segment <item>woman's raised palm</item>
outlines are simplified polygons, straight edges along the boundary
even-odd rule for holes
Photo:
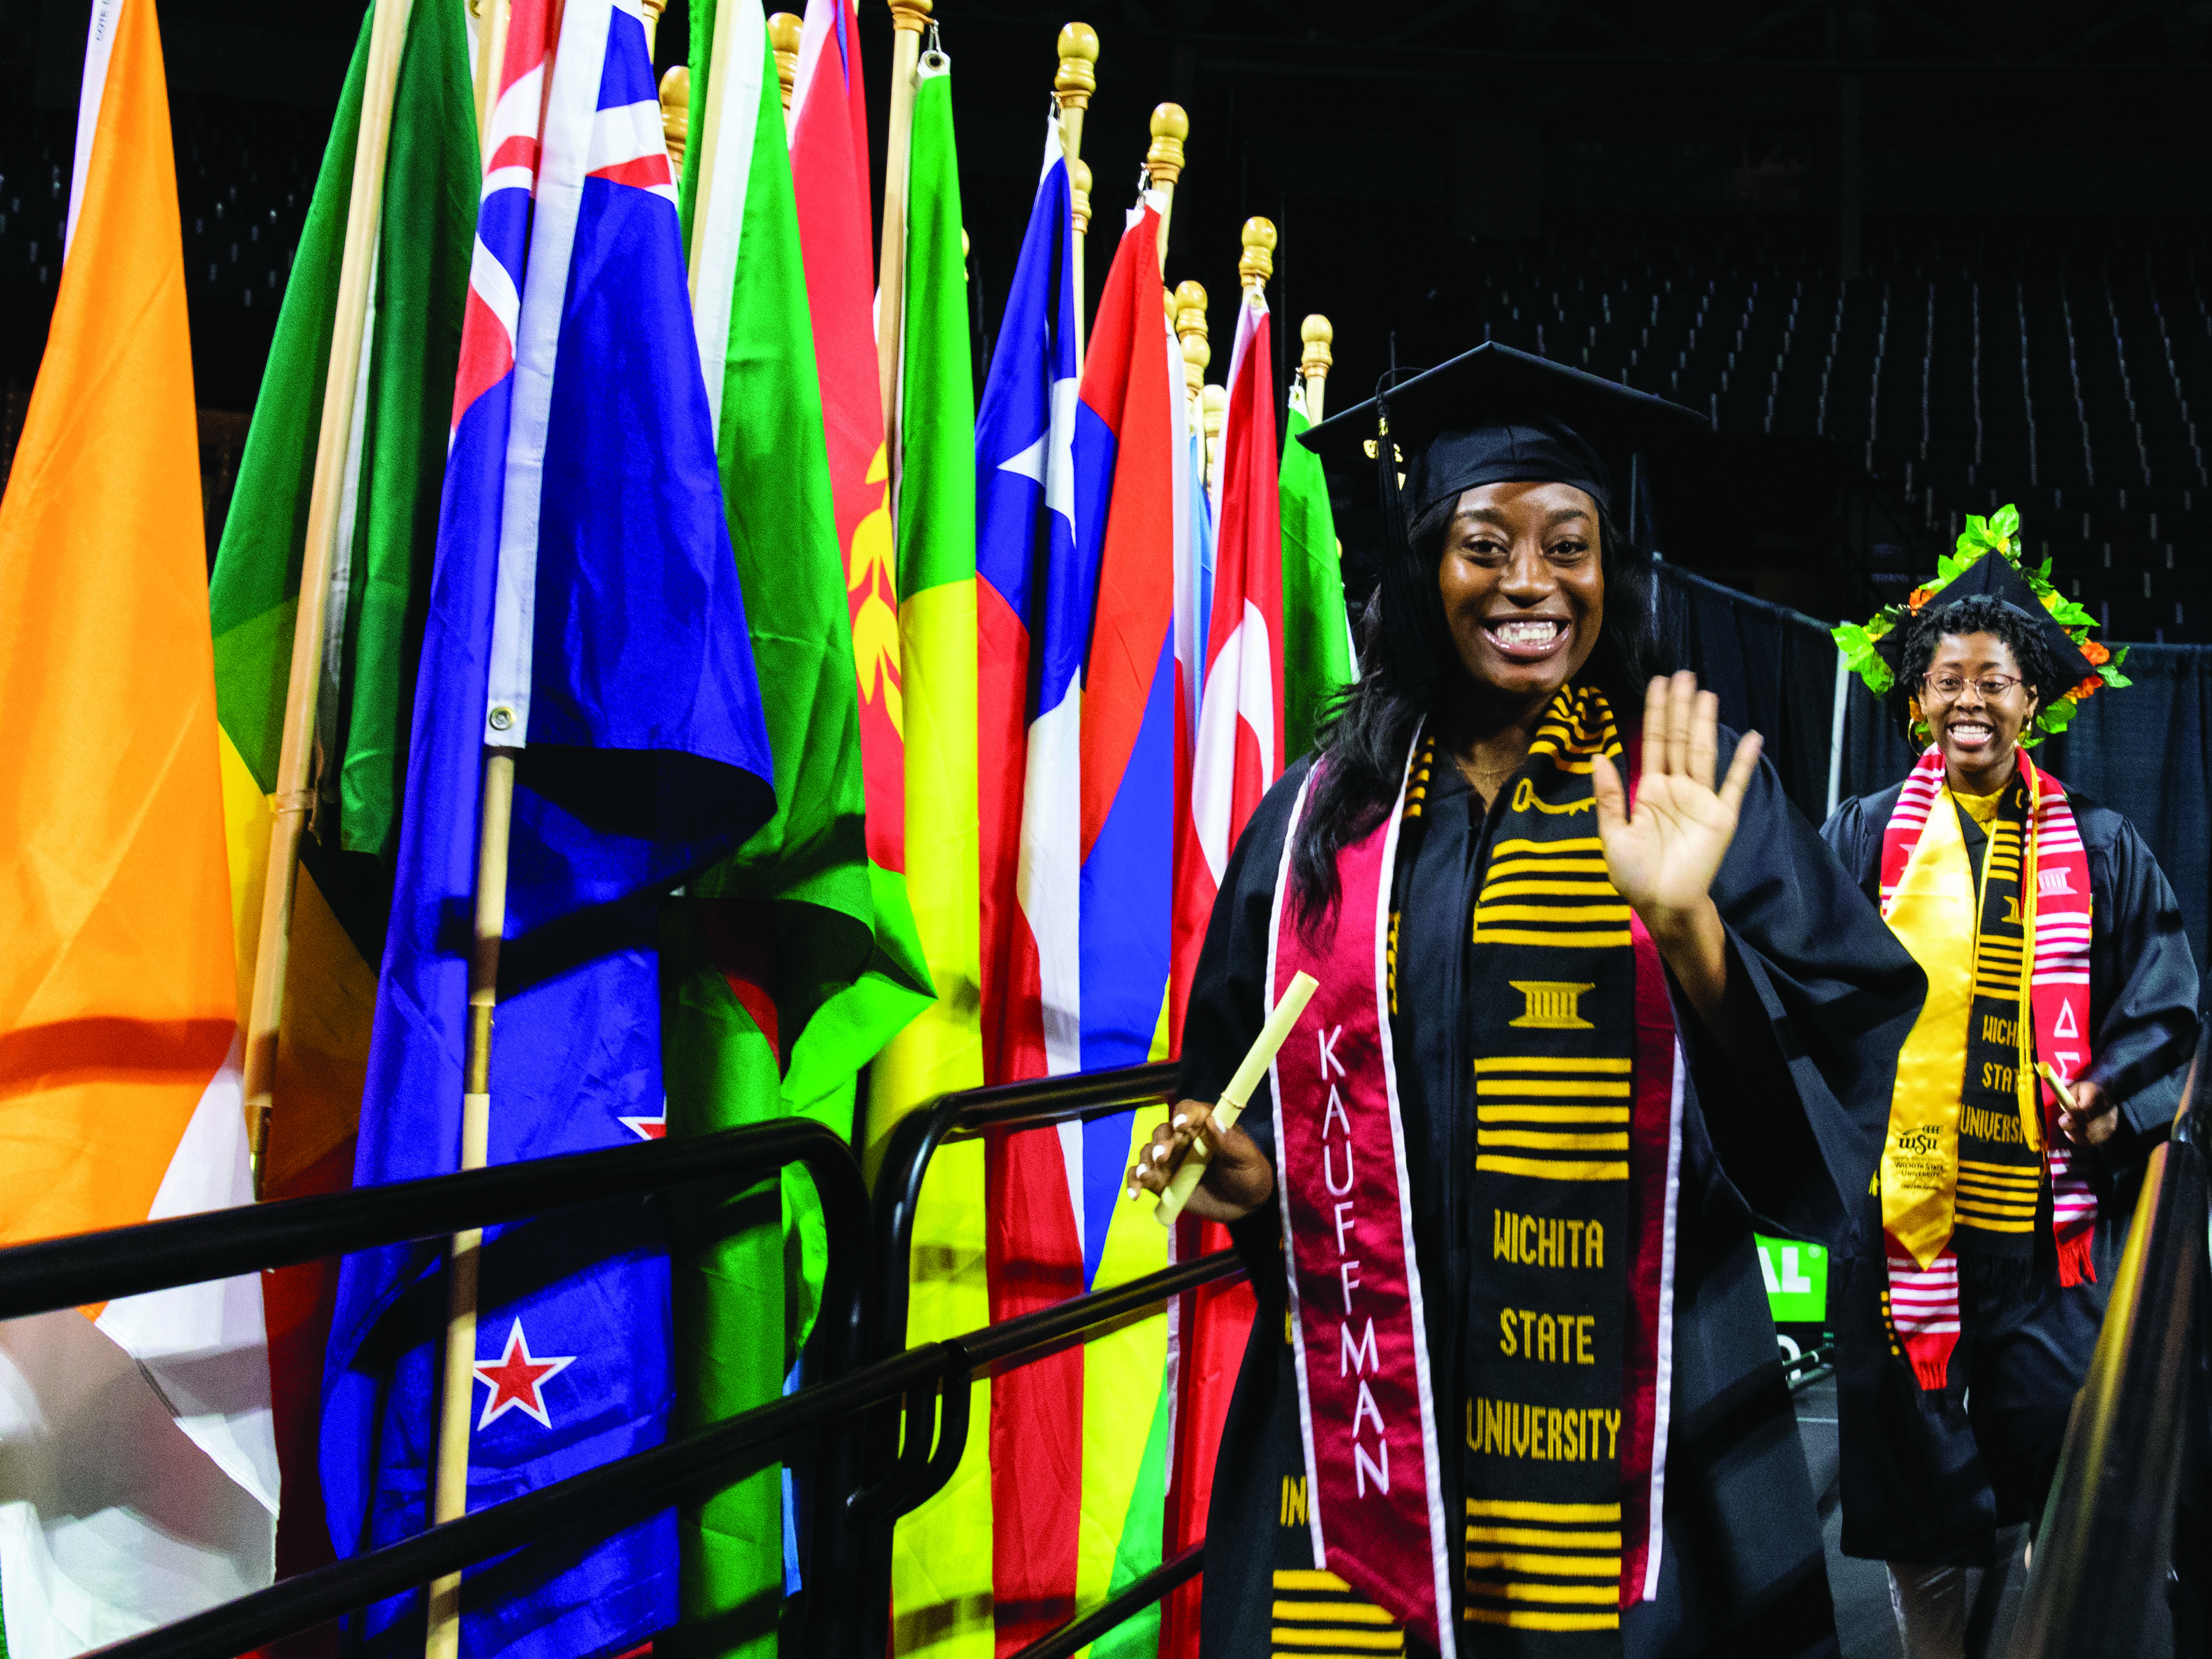
[[[1656,936],[1702,909],[1737,826],[1740,808],[1762,748],[1759,734],[1747,732],[1739,742],[1726,779],[1714,788],[1717,745],[1717,698],[1698,689],[1693,674],[1653,678],[1647,690],[1639,778],[1632,815],[1619,772],[1601,755],[1593,766],[1597,825],[1611,881]]]

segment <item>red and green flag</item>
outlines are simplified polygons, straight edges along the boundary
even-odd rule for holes
[[[690,139],[681,191],[696,325],[731,532],[775,765],[775,816],[671,908],[664,929],[664,1044],[670,1135],[698,1134],[787,1115],[811,1116],[851,1136],[858,1075],[888,1040],[929,1003],[928,978],[898,871],[878,863],[865,759],[866,723],[816,340],[779,85],[760,6],[693,0]],[[777,1397],[814,1316],[825,1251],[819,1208],[802,1174],[710,1208],[682,1211],[673,1276],[678,1419],[686,1427],[720,1420]],[[770,1468],[681,1512],[682,1608],[689,1638],[714,1655],[773,1655],[784,1559],[781,1476]],[[868,397],[877,397],[872,344],[866,354]]]

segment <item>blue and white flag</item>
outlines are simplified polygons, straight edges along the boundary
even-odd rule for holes
[[[382,962],[355,1178],[368,1184],[447,1172],[459,1166],[469,953],[485,750],[516,753],[505,930],[489,1072],[490,1163],[630,1144],[656,1135],[663,1116],[656,931],[662,895],[741,840],[772,811],[772,772],[690,317],[673,190],[638,0],[517,0],[491,128],[413,730],[393,902]],[[493,1229],[484,1241],[470,1430],[468,1505],[472,1511],[661,1442],[673,1396],[665,1208],[634,1202]],[[447,1293],[442,1246],[364,1252],[343,1263],[326,1370],[321,1465],[334,1543],[348,1555],[416,1533],[429,1523]],[[581,1659],[623,1651],[676,1621],[676,1526],[667,1511],[605,1538],[536,1547],[469,1572],[461,1586],[462,1655]],[[425,1599],[420,1592],[369,1609],[361,1631],[371,1655],[421,1652]]]
[[[1095,590],[1097,547],[1078,554],[1073,451],[1078,391],[1072,197],[1057,118],[1048,120],[1039,183],[976,418],[981,846],[983,919],[983,1037],[987,1081],[994,1083],[1079,1069],[1080,1048],[1077,905],[1080,864],[1079,685]]]

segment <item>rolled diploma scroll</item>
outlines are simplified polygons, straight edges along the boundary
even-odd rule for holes
[[[2052,1089],[2063,1106],[2071,1114],[2078,1110],[2071,1089],[2052,1065],[2046,1062],[2036,1062],[2034,1070]]]
[[[1235,1125],[1249,1097],[1317,988],[1317,981],[1302,971],[1295,975],[1234,1075],[1219,1096],[1213,1112],[1213,1121],[1224,1134]],[[1155,1218],[1164,1227],[1172,1226],[1201,1179],[1211,1153],[1202,1136],[1193,1142],[1155,1208]]]

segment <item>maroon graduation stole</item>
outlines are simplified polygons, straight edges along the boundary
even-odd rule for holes
[[[1506,805],[1474,918],[1468,1002],[1477,1108],[1475,1167],[1470,1189],[1477,1266],[1467,1298],[1466,1396],[1439,1410],[1413,1237],[1406,1141],[1392,1055],[1393,881],[1403,836],[1423,827],[1403,786],[1396,810],[1337,859],[1342,897],[1334,928],[1316,939],[1290,913],[1288,861],[1306,805],[1303,790],[1286,839],[1271,931],[1270,983],[1276,996],[1303,969],[1320,987],[1273,1064],[1275,1127],[1314,1559],[1449,1656],[1460,1623],[1480,1627],[1484,1651],[1571,1656],[1619,1653],[1620,1608],[1656,1594],[1669,1386],[1674,1231],[1682,1075],[1670,1002],[1657,952],[1607,878],[1595,832],[1589,757],[1623,754],[1603,699],[1591,687],[1568,687],[1548,711]],[[1466,1512],[1444,1514],[1444,1457],[1458,1459]],[[1428,754],[1417,742],[1408,775],[1420,776]],[[1461,1432],[1440,1444],[1440,1420]]]
[[[2062,1287],[2094,1279],[2090,1245],[2097,1214],[2096,1198],[2057,1130],[2056,1093],[2033,1072],[2039,1057],[2071,1081],[2092,1059],[2088,999],[2092,898],[2085,851],[2062,784],[2023,753],[1990,828],[1981,869],[1973,872],[1976,924],[1972,939],[1930,939],[1899,933],[1914,953],[1954,951],[1971,960],[1963,1068],[1954,1101],[1918,1099],[1902,1066],[1889,1138],[1916,1132],[1933,1148],[1926,1166],[1948,1178],[1952,1190],[1924,1206],[1917,1250],[1893,1231],[1887,1241],[1889,1319],[1899,1348],[1924,1389],[1942,1389],[1960,1329],[1959,1257],[2029,1256],[2044,1179],[2051,1183],[2054,1240]],[[1884,829],[1881,890],[1885,917],[1889,917],[1932,813],[1958,810],[1946,792],[1941,751],[1932,745],[1916,765]],[[1943,1198],[1951,1200],[1953,1231],[1942,1239]],[[1962,971],[1955,962],[1923,962],[1931,973]]]

